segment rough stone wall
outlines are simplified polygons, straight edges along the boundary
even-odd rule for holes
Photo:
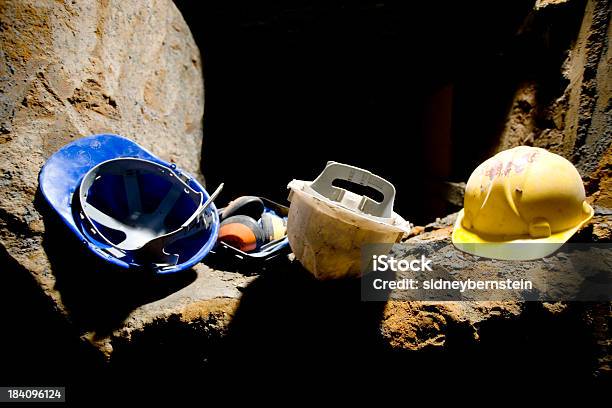
[[[610,96],[612,85],[612,50],[608,44],[612,33],[610,23],[610,2],[606,0],[590,0],[583,3],[577,0],[560,2],[556,1],[539,1],[519,34],[525,36],[538,36],[548,41],[547,47],[552,48],[551,54],[558,54],[565,58],[556,78],[543,80],[526,80],[517,90],[497,150],[501,150],[523,144],[546,148],[567,158],[574,162],[585,180],[588,194],[596,206],[612,208],[610,169],[612,150],[612,104]],[[567,28],[563,23],[568,18],[575,19],[575,10],[582,8],[584,13],[576,38],[570,43],[568,49],[555,49],[554,38]],[[552,85],[544,83],[562,84],[558,89],[550,89]]]
[[[104,1],[67,3],[17,0],[4,2],[0,23],[1,62],[0,149],[0,259],[6,272],[31,277],[53,309],[73,327],[75,336],[119,368],[146,362],[157,370],[164,361],[172,367],[204,366],[214,347],[231,339],[226,353],[215,358],[222,364],[233,357],[243,366],[268,344],[288,352],[309,351],[326,363],[336,355],[355,351],[343,346],[357,343],[366,328],[367,345],[397,352],[392,358],[428,351],[455,351],[460,362],[466,352],[480,352],[484,362],[490,350],[509,349],[529,350],[534,344],[525,339],[536,337],[539,342],[533,356],[553,348],[566,359],[600,359],[595,370],[610,372],[610,304],[595,306],[508,302],[389,302],[385,304],[359,302],[355,282],[316,282],[295,262],[256,276],[225,270],[208,258],[211,268],[201,264],[185,275],[156,279],[112,274],[102,265],[82,256],[70,242],[70,234],[55,225],[36,194],[38,171],[50,153],[74,138],[97,132],[116,132],[131,137],[166,160],[176,161],[189,172],[199,175],[203,94],[200,57],[186,25],[171,1],[141,2]],[[543,104],[538,94],[540,83],[527,81],[516,95],[500,148],[526,143],[545,147],[574,159],[587,179],[590,198],[600,209],[593,228],[594,235],[605,238],[605,208],[610,208],[609,65],[609,1],[589,0],[577,40],[573,44],[563,71],[567,82],[558,95]],[[455,219],[451,216],[417,230],[411,240],[436,241],[448,251],[454,251],[449,236]],[[539,1],[533,13],[545,13],[571,5],[571,1]],[[406,367],[419,370],[448,359],[449,354],[428,355],[421,366],[412,361]],[[585,336],[584,342],[576,343],[575,333]]]
[[[34,204],[38,183],[38,173],[45,160],[60,147],[74,139],[96,133],[117,133],[132,138],[167,161],[179,161],[183,168],[202,179],[199,169],[202,136],[203,84],[199,52],[182,17],[170,0],[138,2],[108,1],[81,2],[32,1],[3,1],[0,19],[0,169],[0,243],[10,255],[30,269],[50,278],[45,286],[52,287],[53,281],[46,256],[41,246],[44,223]]]
[[[43,160],[71,139],[94,133],[108,132],[119,133],[134,139],[169,161],[180,161],[184,168],[201,178],[199,164],[202,135],[203,87],[199,52],[182,17],[170,0],[148,2],[96,1],[92,2],[4,1],[2,6],[0,40],[2,44],[0,60],[2,98],[0,106],[0,141],[2,148],[3,179],[8,183],[3,192],[16,189],[17,184],[35,185],[28,172],[31,166],[39,167]],[[20,158],[28,161],[20,164]]]
[[[70,296],[61,291],[58,276],[72,268],[79,270],[76,249],[58,235],[48,239],[48,222],[53,216],[50,212],[41,216],[48,208],[37,194],[39,171],[45,160],[61,146],[83,136],[99,133],[115,133],[129,137],[167,161],[174,162],[201,180],[200,165],[204,92],[200,53],[181,14],[170,0],[140,1],[121,1],[109,0],[62,2],[47,0],[9,0],[1,2],[0,11],[0,253],[3,279],[14,273],[29,273],[51,301],[52,307],[67,317]],[[53,265],[52,248],[57,248],[55,260],[68,259],[67,265]]]

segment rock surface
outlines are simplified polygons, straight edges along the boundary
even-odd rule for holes
[[[200,57],[188,29],[174,5],[168,1],[137,3],[119,1],[62,3],[10,1],[3,4],[0,37],[2,43],[0,127],[0,257],[9,272],[31,276],[57,313],[69,321],[74,333],[104,359],[118,365],[147,361],[153,366],[165,358],[176,364],[202,366],[214,353],[210,350],[228,341],[241,358],[269,343],[279,351],[314,350],[328,357],[352,350],[343,347],[363,335],[377,347],[408,354],[426,350],[467,352],[479,347],[485,351],[504,347],[530,349],[534,335],[538,343],[535,352],[572,347],[577,360],[598,358],[597,371],[610,371],[610,305],[578,305],[508,302],[359,302],[357,282],[317,282],[295,262],[285,261],[258,276],[223,269],[212,257],[185,274],[161,278],[120,275],[82,253],[37,194],[37,175],[47,156],[71,140],[91,133],[112,132],[129,136],[167,161],[175,161],[198,178],[202,135],[203,90]],[[570,52],[569,86],[559,101],[553,102],[543,123],[529,115],[538,102],[532,95],[538,84],[526,86],[517,96],[502,143],[506,147],[527,142],[550,148],[575,160],[589,181],[589,199],[602,208],[585,234],[588,240],[609,240],[610,149],[609,96],[605,93],[607,56],[603,54],[609,22],[601,12],[606,2],[590,1],[575,49]],[[410,240],[440,242],[449,247],[453,215],[416,229]],[[564,7],[568,2],[540,2],[541,12]],[[586,333],[579,342],[573,333]],[[550,344],[555,333],[559,344]]]
[[[559,78],[549,74],[536,80],[527,80],[518,86],[500,140],[498,151],[525,144],[545,148],[574,162],[581,173],[589,182],[590,193],[594,193],[598,187],[590,185],[602,183],[609,187],[609,168],[612,138],[612,105],[610,101],[612,82],[611,68],[609,62],[612,57],[612,50],[607,45],[612,34],[609,19],[610,2],[606,0],[590,0],[581,8],[582,2],[572,1],[544,1],[536,3],[537,8],[526,21],[519,34],[524,40],[537,44],[543,36],[548,36],[549,40],[543,51],[563,61]],[[575,24],[575,12],[585,12],[574,38],[565,30],[557,29],[568,23]],[[590,184],[591,178],[598,181]]]
[[[54,261],[71,255],[69,246],[54,260],[50,246],[58,241],[48,237],[48,218],[40,215],[48,210],[37,194],[39,170],[46,159],[60,147],[79,137],[99,133],[116,133],[129,137],[167,161],[180,162],[180,166],[203,181],[200,171],[200,156],[202,140],[203,90],[202,68],[199,51],[182,16],[170,0],[148,2],[97,1],[85,2],[5,1],[0,16],[0,149],[0,242],[3,254],[11,259],[13,266],[31,274],[60,313],[70,316],[70,296],[58,289],[61,273]],[[193,300],[237,293],[235,286],[215,288],[201,289],[198,296],[187,295]],[[183,298],[179,295],[168,303],[179,308]],[[196,273],[208,273],[203,266]]]
[[[444,344],[445,331],[436,326],[426,332],[427,336],[421,339],[417,331],[408,331],[408,336],[404,331],[412,326],[419,327],[418,320],[422,315],[440,322],[452,321],[456,324],[469,326],[470,339],[479,339],[479,324],[489,319],[494,315],[499,315],[511,319],[520,319],[527,305],[522,301],[513,301],[510,295],[503,301],[474,301],[469,299],[478,299],[478,295],[471,297],[464,295],[467,301],[453,301],[443,302],[397,301],[403,297],[400,291],[391,294],[382,328],[392,344],[409,349],[419,349],[427,346]],[[452,214],[424,227],[423,230],[403,241],[406,245],[417,245],[426,244],[431,248],[435,248],[435,252],[427,251],[437,269],[428,274],[428,278],[448,276],[445,271],[459,270],[462,279],[480,279],[484,276],[501,276],[512,279],[530,279],[536,287],[545,288],[548,280],[547,276],[553,271],[563,270],[563,263],[568,262],[567,254],[548,257],[544,265],[539,261],[524,261],[520,263],[482,259],[461,252],[452,245],[450,237],[457,214]],[[558,290],[565,290],[572,294],[581,282],[582,278],[567,271],[565,275],[554,280]],[[558,307],[562,302],[556,302],[557,307],[546,309],[552,314],[567,312],[568,307]],[[575,236],[593,242],[595,237],[587,236],[590,230],[588,226],[583,228],[583,233]],[[395,252],[395,256],[410,252],[410,246]],[[573,262],[582,263],[586,261],[579,255]],[[607,264],[601,264],[599,269],[605,269]],[[399,319],[403,313],[405,319]]]

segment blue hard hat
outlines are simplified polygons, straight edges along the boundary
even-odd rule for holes
[[[40,172],[39,179],[40,190],[50,205],[70,229],[93,253],[107,261],[124,268],[149,268],[161,273],[175,272],[189,268],[202,260],[215,244],[219,226],[219,219],[216,207],[208,193],[195,179],[172,164],[164,162],[131,140],[113,134],[102,134],[79,139],[63,147],[49,158]]]

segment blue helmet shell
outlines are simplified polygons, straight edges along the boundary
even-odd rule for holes
[[[202,193],[204,201],[209,198],[209,194],[198,181],[172,164],[165,162],[127,138],[111,134],[100,134],[82,138],[64,146],[49,158],[42,168],[39,177],[39,186],[42,194],[53,209],[57,212],[61,219],[86,247],[96,255],[109,262],[122,268],[141,268],[146,266],[128,256],[118,257],[107,251],[113,246],[88,232],[80,218],[73,208],[73,196],[78,190],[83,178],[89,170],[106,161],[119,158],[136,158],[150,161],[165,167],[181,178],[191,189]],[[206,211],[210,213],[211,222],[203,231],[191,237],[178,241],[171,250],[180,255],[178,264],[155,269],[158,273],[172,273],[190,268],[203,259],[215,245],[219,227],[219,219],[216,207],[213,202]]]

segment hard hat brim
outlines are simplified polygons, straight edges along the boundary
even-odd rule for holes
[[[555,233],[545,238],[539,238],[535,239],[528,236],[519,236],[504,240],[494,240],[475,233],[464,228],[462,223],[464,218],[464,208],[459,213],[453,229],[451,239],[455,247],[464,252],[474,255],[487,258],[503,260],[530,260],[539,259],[550,255],[556,251],[566,242],[583,226],[593,217],[594,212],[593,208],[589,206],[590,212],[579,224],[572,228]]]

